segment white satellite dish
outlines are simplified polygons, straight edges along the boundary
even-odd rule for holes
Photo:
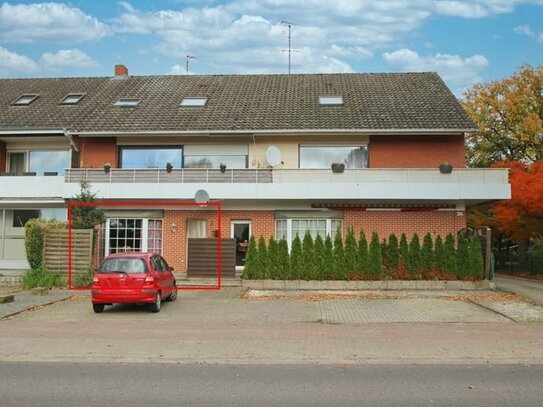
[[[266,159],[269,165],[273,167],[282,164],[282,160],[281,153],[278,147],[274,146],[270,146],[266,151]]]
[[[207,203],[209,200],[209,195],[207,191],[202,189],[197,191],[196,191],[195,195],[195,199],[194,197],[196,203]]]

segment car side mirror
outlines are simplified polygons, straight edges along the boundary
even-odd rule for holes
[[[175,271],[174,270],[174,267],[171,267],[170,265],[169,270],[171,272]]]

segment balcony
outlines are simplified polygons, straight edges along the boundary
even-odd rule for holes
[[[63,193],[64,187],[64,177],[60,176],[0,176],[0,203],[15,203],[31,201],[38,201],[42,203],[48,202],[55,203],[64,201]]]
[[[197,189],[206,189],[212,199],[237,199],[298,200],[302,199],[407,200],[464,200],[477,202],[510,198],[510,188],[507,169],[463,169],[456,169],[450,174],[442,174],[436,169],[358,169],[346,170],[342,173],[334,173],[330,170],[316,169],[228,169],[223,172],[217,169],[175,169],[170,172],[163,169],[111,169],[108,174],[101,169],[66,169],[64,196],[69,197],[77,194],[79,181],[84,179],[90,182],[100,198],[107,199],[173,199],[192,200]]]

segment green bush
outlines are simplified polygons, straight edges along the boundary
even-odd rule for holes
[[[346,273],[345,254],[343,245],[343,241],[339,230],[338,230],[334,239],[333,253],[333,275],[335,280],[342,280],[346,279]]]
[[[246,254],[244,266],[244,270],[242,276],[243,279],[254,279],[258,278],[259,272],[259,267],[260,263],[258,257],[258,250],[255,238],[254,236],[250,236],[249,242]]]
[[[400,261],[400,257],[398,239],[394,233],[389,236],[388,243],[386,247],[386,267],[388,272],[393,273],[397,272],[399,267]]]
[[[25,247],[27,258],[31,269],[39,269],[43,264],[44,233],[46,226],[46,222],[42,219],[37,218],[35,219],[30,219],[25,226]]]
[[[260,236],[258,242],[258,259],[259,263],[258,270],[259,270],[258,274],[258,278],[263,279],[268,278],[269,270],[269,260],[268,251],[265,238],[262,236]]]
[[[347,235],[345,241],[345,261],[346,277],[357,275],[358,265],[357,250],[358,250],[355,236],[352,228],[348,228]]]
[[[376,232],[372,232],[372,237],[369,248],[368,263],[368,268],[367,273],[369,276],[376,277],[382,276],[383,272],[383,261],[381,247],[379,240],[378,234]]]
[[[333,267],[334,257],[333,244],[330,236],[328,235],[324,242],[324,259],[323,278],[328,279],[333,279]]]
[[[434,267],[434,251],[432,238],[429,232],[424,237],[421,252],[421,264],[423,272],[429,273],[433,271]]]
[[[288,247],[288,244],[286,240],[283,239],[278,242],[278,248],[279,256],[278,254],[279,278],[281,279],[285,279],[289,277],[291,272],[290,265],[290,259]]]
[[[439,234],[436,238],[434,245],[434,264],[436,269],[441,272],[447,272],[446,258],[445,249],[442,237]]]
[[[277,241],[272,237],[271,237],[269,241],[268,248],[268,272],[266,278],[275,279],[280,278],[281,271],[279,261],[279,245]]]
[[[300,279],[302,274],[303,268],[303,263],[302,244],[300,238],[297,233],[295,238],[293,239],[291,248],[290,259],[290,270],[289,279]]]
[[[420,272],[421,268],[421,250],[419,238],[417,232],[413,236],[409,245],[409,249],[407,267],[407,271],[410,278],[416,278]]]
[[[459,279],[463,279],[469,275],[470,261],[469,262],[470,257],[469,248],[469,240],[464,234],[460,234],[458,238],[458,244],[456,256],[457,260],[457,274],[456,274]]]
[[[409,248],[407,240],[405,233],[402,233],[400,240],[399,249],[400,267],[406,271],[409,260]]]
[[[358,274],[363,275],[367,273],[368,263],[368,243],[364,231],[361,230],[360,233],[358,245]]]
[[[56,285],[60,282],[60,276],[47,270],[45,267],[41,266],[40,267],[32,269],[27,270],[23,278],[22,284],[23,288],[28,289],[39,287],[46,287],[50,288]]]
[[[445,239],[444,248],[444,257],[445,271],[452,275],[458,277],[459,274],[458,269],[458,264],[456,255],[455,240],[452,234],[448,233]]]
[[[72,274],[72,285],[75,287],[89,287],[91,286],[93,282],[93,278],[94,274],[93,270],[88,270],[86,271],[76,272]]]
[[[302,273],[301,277],[304,279],[310,280],[315,278],[315,254],[313,238],[309,232],[306,232],[303,239],[302,246],[302,259],[303,257]]]
[[[315,239],[314,246],[314,254],[313,265],[315,273],[315,279],[322,280],[326,278],[327,268],[326,270],[327,265],[325,257],[326,256],[325,251],[325,245],[322,238],[319,233]]]
[[[480,240],[478,236],[474,235],[469,241],[469,267],[467,275],[472,279],[476,279],[479,280],[483,278],[484,272],[484,263],[481,246]]]

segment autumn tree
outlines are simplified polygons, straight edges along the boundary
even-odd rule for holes
[[[501,80],[488,83],[479,83],[466,92],[465,99],[463,105],[471,119],[476,123],[477,131],[467,136],[467,157],[469,166],[478,167],[488,167],[491,163],[507,160],[519,161],[528,163],[543,159],[543,64],[535,68],[525,64],[511,76]]]

